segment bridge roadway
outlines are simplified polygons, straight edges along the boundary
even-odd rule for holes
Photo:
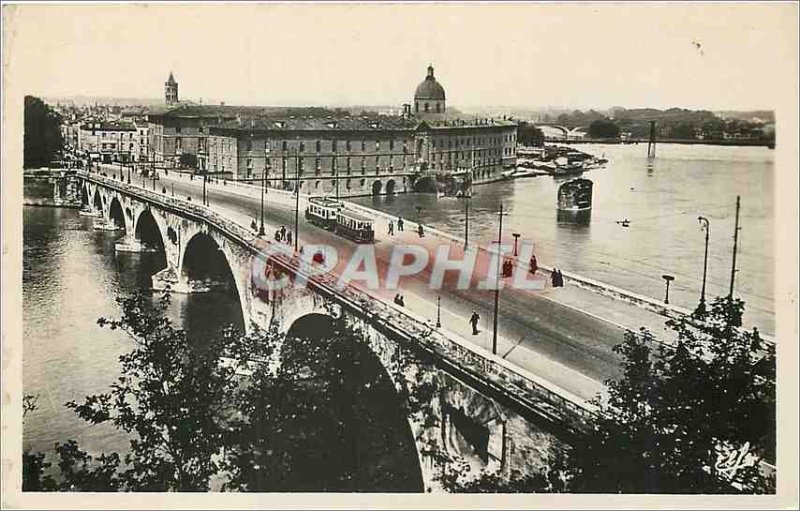
[[[619,374],[618,358],[611,349],[622,340],[624,329],[621,325],[558,303],[533,291],[504,288],[501,292],[500,306],[498,355],[552,382],[577,396],[589,399],[602,389],[601,381]],[[438,292],[428,288],[432,262],[415,276],[401,278],[400,292],[405,296],[406,307],[434,322],[436,317],[436,298],[441,297],[441,326],[486,349],[491,349],[491,322],[493,307],[493,291],[477,291],[472,285],[466,290],[456,289],[453,272],[446,274],[443,289]],[[260,199],[237,193],[234,187],[207,186],[210,205],[240,216],[241,223],[259,219]],[[334,247],[340,256],[336,271],[340,271],[357,245],[333,233],[306,222],[301,210],[300,219],[300,245],[322,244]],[[277,226],[284,225],[291,230],[294,224],[294,203],[284,194],[267,192],[265,217],[269,239]],[[374,246],[379,272],[384,275],[395,243],[434,244],[429,238],[418,239],[414,223],[407,222],[406,230],[391,239],[377,228],[378,239]],[[201,201],[202,179],[190,180],[162,175],[156,185],[159,190],[163,186],[180,197],[191,196],[195,202]],[[481,317],[479,336],[472,336],[468,318],[474,309]],[[379,289],[377,294],[390,302],[397,290]],[[459,247],[454,246],[450,257],[459,258]],[[141,177],[133,176],[133,184],[142,184]],[[151,188],[152,182],[148,180],[145,187]],[[108,167],[109,174],[117,170]]]

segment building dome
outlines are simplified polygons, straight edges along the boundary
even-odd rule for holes
[[[424,81],[417,86],[414,97],[415,100],[428,100],[445,101],[445,92],[442,86],[436,80],[434,76],[434,70],[432,66],[428,66],[428,73]]]

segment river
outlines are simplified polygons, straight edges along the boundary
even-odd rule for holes
[[[607,166],[582,174],[594,182],[593,208],[588,226],[559,222],[556,213],[557,187],[570,178],[535,177],[475,186],[470,204],[469,239],[487,242],[497,237],[499,204],[509,213],[504,219],[504,240],[511,233],[519,233],[521,238],[533,241],[539,262],[661,300],[665,297],[664,273],[676,277],[670,287],[670,302],[692,309],[698,304],[703,272],[704,237],[697,215],[708,217],[711,227],[706,297],[727,296],[730,279],[736,196],[741,195],[740,231],[735,292],[747,303],[744,322],[770,334],[775,332],[773,231],[774,225],[774,151],[764,147],[737,147],[666,144],[658,145],[656,158],[648,162],[645,145],[608,145],[580,144],[574,148],[609,159]],[[357,198],[354,202],[415,220],[463,237],[465,230],[465,200],[453,198],[438,198],[429,193]],[[631,222],[627,228],[617,222],[626,218]]]

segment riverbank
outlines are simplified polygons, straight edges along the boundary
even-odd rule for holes
[[[679,139],[667,138],[664,139],[658,138],[655,143],[660,144],[700,145],[717,146],[746,147],[765,147],[774,148],[774,141],[741,139],[713,140]],[[546,144],[594,144],[603,145],[646,144],[650,141],[646,138],[624,139],[605,139],[583,138],[585,139],[561,140],[547,140]]]

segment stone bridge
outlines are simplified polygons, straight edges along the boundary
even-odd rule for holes
[[[83,203],[92,206],[99,220],[109,228],[125,232],[116,250],[159,250],[165,254],[166,267],[152,277],[155,289],[169,283],[174,291],[203,291],[223,282],[233,282],[247,330],[274,328],[289,333],[295,323],[316,313],[344,320],[355,327],[397,390],[399,399],[412,399],[423,384],[435,389],[419,407],[407,406],[410,433],[414,439],[424,491],[441,491],[440,477],[448,468],[467,463],[475,474],[481,470],[510,477],[513,472],[528,474],[546,472],[551,460],[569,446],[572,439],[583,430],[586,417],[593,412],[590,405],[530,373],[447,332],[437,329],[411,312],[384,302],[366,291],[340,283],[330,275],[316,274],[285,246],[264,253],[270,243],[239,224],[205,206],[94,174],[81,174]],[[307,281],[301,288],[263,289],[257,277],[265,274]]]

